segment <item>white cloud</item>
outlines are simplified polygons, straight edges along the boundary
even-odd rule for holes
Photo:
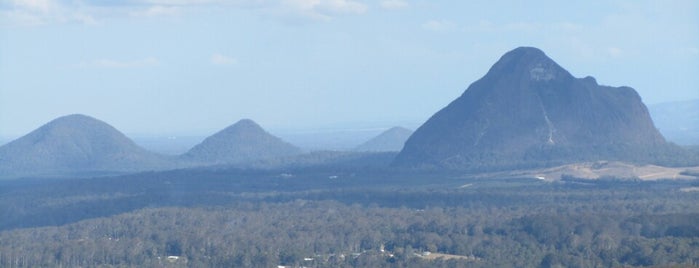
[[[51,9],[55,8],[53,1],[49,0],[13,0],[12,3],[13,5],[22,9],[30,10],[35,11],[46,13],[50,11],[51,11]]]
[[[351,0],[281,0],[280,5],[273,8],[277,10],[274,13],[282,14],[282,16],[299,16],[305,18],[316,20],[328,20],[338,15],[357,14],[361,14],[367,11],[367,6],[360,2]]]
[[[367,12],[367,7],[362,3],[356,1],[348,0],[326,0],[322,1],[317,1],[319,2],[317,5],[318,10],[323,10],[327,12],[341,14],[361,14]]]
[[[356,0],[140,0],[143,4],[169,7],[196,6],[209,5],[232,8],[238,8],[257,9],[268,15],[278,16],[284,19],[291,17],[298,17],[317,20],[328,20],[338,15],[359,14],[365,13],[368,9],[364,3]]]
[[[222,2],[224,1],[208,0],[143,0],[142,2],[150,4],[163,5],[198,5],[214,3],[218,2]]]
[[[453,23],[447,20],[431,20],[422,24],[422,28],[430,31],[441,32],[448,32],[453,30],[456,29],[456,24]]]
[[[244,8],[261,9],[269,12],[273,14],[280,14],[284,16],[293,15],[316,19],[330,19],[336,15],[351,14],[362,14],[366,12],[368,8],[364,3],[356,0],[141,0],[143,4],[169,7],[184,6],[191,6],[212,5],[237,8]]]
[[[87,61],[77,64],[77,67],[86,68],[116,68],[120,69],[127,68],[137,68],[152,67],[156,66],[160,64],[158,59],[154,57],[147,57],[147,58],[135,60],[125,61],[121,60],[105,59],[99,59],[91,61]]]
[[[213,0],[135,0],[119,2],[81,1],[41,0],[0,0],[0,26],[38,26],[50,24],[76,23],[94,25],[111,18],[128,17],[144,17],[175,16],[185,12],[186,6],[205,5],[214,5],[238,7],[237,3],[244,4],[260,1],[250,0],[231,1]]]
[[[366,13],[369,7],[359,0],[145,0],[111,1],[106,3],[98,1],[27,0],[0,0],[0,25],[25,26],[33,26],[57,23],[72,23],[95,24],[99,22],[96,18],[103,20],[118,17],[150,17],[179,15],[188,12],[187,7],[201,6],[221,8],[252,9],[257,11],[261,16],[270,16],[274,19],[289,20],[307,19],[320,21],[329,20],[342,15],[354,15]],[[387,1],[386,5],[398,7],[404,0],[382,0]]]
[[[77,23],[93,25],[98,23],[95,16],[86,11],[88,8],[78,4],[67,5],[62,2],[53,0],[15,0],[5,4],[0,3],[0,25],[5,26],[38,26],[53,23]]]
[[[32,26],[36,26],[46,24],[42,17],[31,13],[17,10],[10,10],[8,11],[0,11],[0,25],[17,25]]]
[[[155,5],[142,10],[139,10],[130,12],[131,15],[137,17],[149,17],[164,16],[168,16],[179,15],[181,11],[181,8],[177,6],[173,6]]]
[[[399,9],[408,7],[408,3],[404,0],[381,0],[380,3],[379,3],[382,8],[387,9]]]
[[[236,59],[222,54],[216,53],[210,57],[210,61],[212,64],[219,65],[228,65],[237,63],[237,61]]]
[[[617,58],[621,56],[622,56],[623,52],[622,49],[621,49],[617,47],[608,47],[607,50],[607,54],[613,58]]]
[[[48,0],[29,0],[25,1],[19,0],[12,0],[14,1],[9,1],[1,11],[0,16],[2,25],[28,25],[33,26],[46,24],[48,17],[54,16],[54,11],[58,8]]]

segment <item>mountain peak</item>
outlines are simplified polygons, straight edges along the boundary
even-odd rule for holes
[[[519,47],[504,54],[496,64],[504,62],[521,64],[544,63],[552,62],[553,60],[548,57],[543,51],[537,48],[533,47]]]
[[[504,75],[520,77],[520,79],[539,82],[547,82],[553,80],[568,80],[574,77],[550,58],[540,49],[533,47],[519,47],[504,54],[490,69],[486,77],[499,77]]]
[[[250,119],[242,119],[218,132],[217,134],[224,135],[230,135],[237,136],[246,135],[250,136],[265,135],[269,134],[258,124],[254,121]]]
[[[101,127],[106,127],[108,128],[112,126],[104,122],[93,117],[88,116],[83,114],[71,114],[69,115],[61,116],[51,121],[44,125],[44,127],[63,126],[78,126],[88,124]]]
[[[69,114],[71,115],[67,115],[56,118],[55,120],[98,120],[94,118],[87,115],[81,114]]]
[[[248,119],[242,119],[209,137],[188,151],[183,157],[193,160],[212,164],[235,163],[253,160],[292,155],[300,153],[300,149],[267,132],[260,126],[252,120]]]
[[[520,46],[506,53],[505,55],[513,53],[517,54],[517,53],[536,54],[545,55],[545,54],[541,49],[534,47],[524,46]]]
[[[668,149],[664,139],[655,128],[646,108],[638,95],[632,88],[599,86],[593,77],[576,78],[546,55],[543,51],[532,47],[520,47],[506,53],[493,65],[485,76],[471,84],[461,96],[435,114],[410,137],[394,163],[403,166],[416,166],[427,165],[458,168],[493,165],[525,165],[556,162],[604,160],[649,161],[641,158],[642,153]]]
[[[92,117],[80,114],[73,114],[54,119],[28,134],[1,147],[0,148],[0,175],[19,176],[24,175],[28,176],[50,174],[55,175],[74,174],[94,172],[120,172],[155,169],[169,165],[163,158],[138,146],[126,136],[110,125]]]
[[[262,129],[256,122],[251,119],[250,119],[245,118],[240,120],[231,126],[245,128],[257,128]]]
[[[99,139],[103,137],[115,143],[122,144],[129,146],[135,145],[127,137],[110,125],[105,122],[89,116],[81,114],[72,114],[59,117],[45,124],[39,128],[23,137],[36,142],[65,142],[71,140],[76,144],[86,144],[91,141]]]

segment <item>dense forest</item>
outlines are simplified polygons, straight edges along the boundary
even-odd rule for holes
[[[289,172],[240,170],[190,171],[144,174],[123,177],[51,181],[23,180],[0,182],[0,267],[275,267],[279,265],[295,267],[593,267],[631,266],[699,266],[699,194],[696,181],[634,181],[607,179],[594,181],[571,179],[553,183],[527,179],[491,180],[468,179],[454,174],[419,174],[353,173],[346,171]]]

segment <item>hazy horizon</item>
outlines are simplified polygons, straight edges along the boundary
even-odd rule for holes
[[[417,128],[423,122],[346,122],[318,126],[281,128],[270,128],[262,127],[271,134],[279,137],[286,141],[307,151],[339,150],[344,151],[350,150],[394,126],[401,126],[413,130]],[[126,136],[145,149],[158,153],[169,155],[178,155],[184,153],[208,137],[228,126],[228,125],[215,129],[198,132],[191,132],[135,133],[124,132]],[[4,145],[29,133],[29,132],[15,136],[0,136],[0,146]],[[119,130],[118,126],[114,126]]]
[[[519,46],[536,46],[576,77],[594,76],[601,85],[634,87],[647,104],[699,98],[699,4],[695,1],[609,1],[574,3],[551,1],[522,2],[494,1],[461,2],[397,0],[362,1],[358,0],[203,1],[185,0],[76,1],[60,0],[0,1],[0,137],[11,138],[19,137],[60,116],[77,113],[89,115],[106,122],[128,135],[209,135],[243,118],[251,118],[271,132],[363,127],[386,128],[403,123],[419,124],[460,95],[470,84],[483,76],[504,53]]]

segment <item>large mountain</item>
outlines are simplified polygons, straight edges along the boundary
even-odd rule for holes
[[[302,150],[270,134],[253,121],[248,119],[243,119],[207,138],[202,142],[191,149],[181,157],[185,160],[206,164],[218,164],[237,163],[255,160],[272,158],[299,154]]]
[[[670,141],[683,145],[699,145],[699,100],[688,100],[686,101],[679,101],[660,103],[648,106],[649,110],[655,124],[662,134]]]
[[[403,148],[405,141],[409,138],[413,131],[402,127],[393,127],[381,133],[375,137],[361,144],[354,149],[355,151],[376,152],[398,152]]]
[[[434,115],[418,129],[407,141],[404,148],[394,161],[394,165],[408,167],[476,168],[507,167],[525,167],[595,160],[618,160],[636,162],[672,162],[668,157],[675,153],[684,153],[681,149],[668,144],[654,126],[647,109],[634,89],[627,87],[614,87],[599,85],[593,77],[576,78],[537,48],[519,47],[505,54],[490,69],[485,76],[470,85],[462,95]]]
[[[26,135],[5,145],[0,148],[0,178],[31,176],[62,176],[106,174],[161,169],[175,166],[174,162],[167,158],[147,151],[138,146],[118,130],[104,122],[88,116],[76,114],[58,118],[46,124]]]

